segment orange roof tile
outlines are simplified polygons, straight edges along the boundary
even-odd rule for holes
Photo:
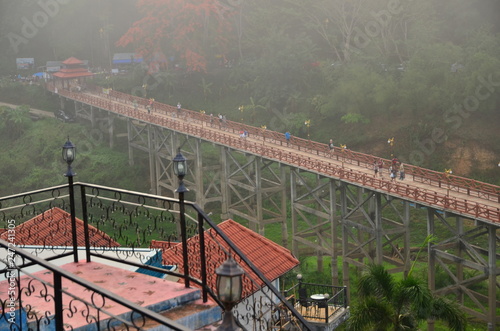
[[[83,64],[83,61],[80,60],[74,57],[71,57],[67,59],[62,62],[62,64],[67,65]]]
[[[71,224],[71,218],[70,214],[59,208],[55,207],[15,227],[15,245],[32,245],[55,246],[73,246]],[[89,224],[89,229],[90,245],[94,247],[106,246],[107,247],[117,247],[121,245],[115,241],[108,235]],[[84,237],[84,222],[76,217],[77,246],[85,246]],[[3,231],[0,235],[0,239],[7,240],[8,233]]]
[[[260,235],[232,220],[228,220],[217,225],[229,238],[247,257],[262,273],[266,278],[272,281],[278,278],[298,265],[299,261],[293,256],[289,250]],[[215,269],[227,258],[218,243],[223,243],[212,238],[216,236],[214,229],[210,229],[205,232],[205,239],[206,251],[219,256],[207,256],[207,281],[210,288],[216,293],[216,284]],[[180,243],[172,243],[161,241],[152,241],[151,248],[163,249],[163,263],[170,265],[178,265],[179,270],[183,270],[182,247]],[[190,259],[195,260],[192,265],[199,265],[199,253],[198,236],[188,239],[188,249]],[[257,291],[250,280],[244,276],[243,279],[243,298]],[[233,257],[253,280],[258,279],[246,264],[242,263],[238,256]],[[201,279],[200,270],[197,268],[192,268],[191,272],[193,277]],[[227,250],[228,246],[224,243],[221,245]]]

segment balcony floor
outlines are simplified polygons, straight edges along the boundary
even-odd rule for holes
[[[318,308],[316,304],[308,307],[301,306],[299,303],[295,308],[306,320],[312,323],[327,324],[333,324],[337,322],[339,318],[343,316],[347,309],[341,307],[328,306],[328,314],[329,318],[326,322],[325,313],[325,308]]]
[[[150,309],[156,312],[160,312],[188,301],[196,300],[199,296],[199,289],[185,288],[184,284],[170,281],[107,265],[95,262],[88,263],[82,261],[78,263],[69,263],[62,266],[63,269],[71,273],[136,304]],[[54,315],[54,305],[53,300],[45,301],[43,290],[47,290],[49,295],[53,295],[53,287],[45,287],[35,277],[53,285],[53,276],[51,272],[46,270],[33,273],[33,277],[21,276],[21,288],[27,287],[29,282],[34,287],[34,291],[29,297],[23,294],[22,298],[24,307],[29,304],[38,314],[48,311],[48,315]],[[83,287],[63,278],[62,287],[67,292],[90,303],[94,299],[94,304],[101,307],[111,314],[116,315],[126,314],[129,309],[109,299],[103,301],[101,296],[87,290]],[[79,300],[74,299],[64,293],[63,298],[64,313],[68,313],[70,303],[72,309],[78,311],[70,317],[65,316],[65,322],[76,329],[89,324],[82,313],[90,308],[89,314],[97,317],[97,311]],[[101,321],[105,318],[101,312]]]

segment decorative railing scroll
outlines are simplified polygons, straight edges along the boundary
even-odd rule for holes
[[[149,310],[98,286],[27,252],[4,240],[0,240],[0,275],[6,279],[7,288],[3,288],[0,297],[0,330],[71,330],[75,329],[96,330],[147,330],[147,323],[153,321],[167,326],[173,330],[190,330],[182,325],[159,314]],[[67,287],[70,282],[74,292],[77,285],[83,289],[78,296],[68,291]],[[32,269],[46,270],[43,274],[35,274]]]
[[[0,242],[0,249],[7,253],[0,256],[8,256],[8,251],[21,260],[12,264],[7,257],[0,261],[0,282],[10,278],[10,273],[15,270],[16,293],[15,300],[19,318],[36,330],[42,325],[50,325],[64,321],[64,328],[56,326],[55,330],[72,329],[71,321],[74,315],[85,316],[90,319],[87,323],[109,327],[120,321],[125,329],[142,329],[135,320],[156,319],[140,306],[130,306],[127,302],[51,264],[70,256],[80,263],[92,262],[96,259],[115,262],[151,273],[179,278],[181,282],[186,279],[202,290],[203,301],[207,301],[209,297],[222,307],[215,294],[216,268],[231,256],[244,268],[245,296],[235,314],[242,324],[256,330],[268,330],[271,325],[279,328],[280,314],[291,315],[302,330],[310,329],[307,323],[266,278],[195,203],[184,201],[188,241],[183,243],[180,234],[179,200],[170,198],[82,183],[74,183],[75,205],[75,223],[69,213],[69,186],[64,185],[7,197],[0,198],[0,228],[6,229],[2,235],[5,240]],[[175,272],[164,268],[165,251],[177,249],[187,244],[187,255],[174,253],[180,260],[175,263],[179,266]],[[64,280],[70,280],[83,286],[92,296],[83,298],[65,291]],[[105,308],[110,299],[132,310],[133,318],[127,315],[115,316]],[[10,298],[0,288],[0,303],[4,306],[0,320],[8,320]],[[37,279],[30,268],[47,269],[55,276],[51,279]],[[36,297],[47,302],[47,309],[34,308],[31,302]],[[78,250],[73,249],[73,234],[76,238]],[[186,263],[189,267],[187,275],[181,266]],[[169,326],[170,321],[162,318],[162,322]],[[56,293],[62,293],[62,298],[57,298]]]

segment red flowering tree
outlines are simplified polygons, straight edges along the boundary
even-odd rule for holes
[[[173,50],[183,59],[188,70],[195,71],[206,71],[207,57],[218,54],[224,54],[227,37],[231,28],[231,22],[230,17],[234,11],[217,0],[139,0],[137,6],[143,18],[133,23],[132,27],[119,39],[116,46],[126,46],[132,44],[138,53],[146,57],[158,51],[169,51]]]

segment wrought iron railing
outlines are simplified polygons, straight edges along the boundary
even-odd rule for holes
[[[290,288],[283,291],[283,294],[287,300],[295,305],[300,310],[302,315],[305,318],[321,323],[329,324],[337,322],[333,317],[334,315],[339,314],[339,309],[347,309],[348,307],[348,303],[347,288],[344,286],[339,286],[316,284],[303,282],[299,280],[299,282]],[[344,310],[342,313],[349,313]]]
[[[0,258],[1,271],[5,275],[8,285],[7,292],[2,291],[0,298],[0,330],[65,330],[72,329],[78,326],[83,327],[87,330],[140,330],[145,329],[146,322],[151,321],[169,326],[172,330],[190,330],[184,326],[157,313],[140,306],[129,300],[119,296],[46,261],[4,240],[0,240],[0,255],[7,258]],[[64,285],[69,282],[79,285],[87,294],[83,296],[69,292]],[[44,279],[35,274],[28,271],[33,266],[40,268],[51,274],[49,279]],[[114,314],[109,308],[112,304],[116,311],[117,305],[122,306],[126,312],[121,314]],[[38,302],[43,301],[43,307],[33,305],[32,301],[35,297],[39,298]],[[72,319],[80,316],[80,325],[71,325]],[[75,284],[71,287],[75,292]]]
[[[76,220],[66,217],[71,226],[59,226],[51,235],[36,227],[51,219],[47,211],[57,208],[70,213],[69,185],[62,185],[26,193],[0,198],[0,228],[7,229],[3,236],[7,241],[0,241],[0,249],[8,253],[0,261],[0,273],[6,280],[14,269],[16,273],[14,300],[1,290],[0,297],[2,308],[0,321],[8,321],[12,302],[15,311],[31,325],[45,325],[55,323],[56,330],[72,329],[70,315],[80,314],[89,315],[89,323],[99,326],[122,322],[125,329],[142,329],[141,322],[150,319],[169,326],[173,329],[183,329],[176,323],[118,297],[51,264],[68,256],[81,263],[90,262],[96,259],[124,264],[153,272],[180,278],[186,284],[193,284],[201,289],[204,302],[210,299],[223,306],[215,295],[216,274],[212,271],[231,255],[246,271],[243,277],[245,293],[234,314],[243,326],[255,330],[267,330],[272,326],[279,329],[283,314],[292,317],[301,330],[310,330],[309,324],[272,284],[197,205],[188,201],[184,202],[170,198],[82,183],[74,183]],[[167,270],[160,265],[168,263],[160,253],[146,258],[142,251],[149,248],[172,249],[179,265],[188,265],[188,269],[180,267],[175,271]],[[92,295],[87,300],[65,292],[60,279],[70,280],[86,288]],[[115,301],[132,311],[128,316],[114,316],[107,311],[103,302],[110,300]],[[37,280],[29,270],[35,265],[51,272],[55,278],[51,281]],[[34,296],[42,296],[47,303],[45,311],[30,308],[30,298]],[[184,203],[187,239],[183,242],[180,232],[180,203]],[[32,245],[29,253],[22,249],[23,242]],[[78,249],[74,249],[72,238],[76,238]],[[9,255],[17,257],[13,265],[9,259]],[[183,254],[182,245],[188,246],[187,254]],[[47,254],[51,256],[43,260],[41,256]],[[26,276],[33,280],[26,283]]]

